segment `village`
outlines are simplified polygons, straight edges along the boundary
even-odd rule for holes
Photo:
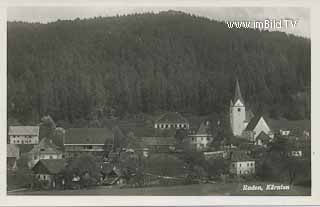
[[[286,183],[290,185],[311,185],[310,169],[302,166],[309,166],[311,137],[310,120],[302,120],[272,119],[262,114],[254,114],[242,96],[240,84],[236,79],[234,97],[230,97],[229,112],[221,115],[193,116],[187,113],[177,112],[164,112],[158,116],[145,116],[139,117],[134,120],[122,120],[111,118],[101,127],[81,128],[64,128],[57,126],[49,115],[43,117],[37,126],[8,125],[7,154],[8,192],[19,188],[25,191],[44,191],[94,188],[98,186],[108,186],[112,188],[140,188],[154,186],[174,186],[179,185],[229,183],[235,182],[244,183],[249,181],[262,182],[268,181]]]

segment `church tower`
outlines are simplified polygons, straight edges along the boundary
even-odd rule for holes
[[[233,100],[231,100],[230,105],[230,123],[232,131],[234,136],[241,136],[245,128],[246,112],[245,104],[241,94],[240,88],[238,80],[236,80],[235,95]]]

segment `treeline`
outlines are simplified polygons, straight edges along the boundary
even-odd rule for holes
[[[238,78],[245,99],[255,113],[266,113],[274,117],[283,116],[292,119],[310,118],[310,39],[298,37],[279,32],[258,31],[251,29],[230,29],[223,23],[179,12],[163,12],[158,14],[149,13],[112,17],[100,17],[82,20],[78,19],[54,22],[46,24],[14,22],[8,22],[8,40],[7,44],[8,64],[8,116],[24,123],[38,122],[42,115],[49,114],[55,119],[72,123],[79,119],[92,120],[108,116],[124,117],[131,114],[148,113],[165,110],[170,111],[191,112],[197,114],[202,114],[227,112],[230,100],[233,96],[235,79]]]

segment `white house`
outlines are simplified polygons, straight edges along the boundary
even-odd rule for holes
[[[39,126],[9,126],[8,133],[9,140],[10,144],[38,144],[39,140]]]
[[[159,118],[159,119],[155,121],[154,126],[154,128],[159,129],[168,129],[172,128],[179,129],[189,129],[189,121],[179,113],[177,112],[168,112],[164,114]]]
[[[188,135],[189,142],[191,146],[192,149],[195,149],[200,151],[203,150],[207,149],[209,145],[213,140],[213,137],[210,131],[210,122],[208,121],[201,123],[199,128],[196,133],[192,134],[192,133]]]
[[[255,160],[249,157],[245,152],[239,151],[233,151],[230,156],[231,162],[229,170],[230,173],[234,175],[250,175],[255,174]]]

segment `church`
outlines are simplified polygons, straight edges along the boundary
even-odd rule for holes
[[[270,139],[274,137],[271,129],[263,116],[255,116],[250,109],[247,109],[246,105],[241,93],[239,82],[240,81],[236,80],[235,93],[233,100],[230,101],[230,109],[229,113],[230,119],[230,124],[233,135],[237,137],[241,137],[246,138],[253,142],[257,141],[256,139],[262,132],[270,137]]]

